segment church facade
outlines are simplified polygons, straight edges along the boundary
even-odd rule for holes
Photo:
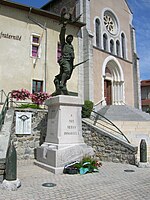
[[[0,89],[8,92],[14,89],[25,88],[31,92],[44,91],[51,93],[54,91],[53,79],[60,69],[57,63],[57,57],[59,53],[58,44],[60,26],[59,21],[62,12],[70,13],[73,19],[80,18],[75,23],[68,25],[67,34],[72,34],[75,38],[73,44],[75,48],[75,63],[86,61],[85,63],[79,66],[74,70],[73,77],[68,82],[69,90],[76,92],[84,100],[92,100],[97,110],[103,105],[122,105],[126,104],[133,107],[140,108],[141,103],[139,73],[139,60],[136,51],[136,45],[135,30],[132,24],[132,19],[133,15],[126,1],[124,0],[67,0],[55,0],[48,3],[40,9],[29,8],[29,7],[4,1],[1,5],[0,14],[0,22],[1,26],[0,37],[0,41],[2,46],[0,60]],[[11,7],[11,13],[9,10]]]
[[[136,45],[135,30],[132,23],[133,14],[125,0],[76,0],[69,1],[55,0],[43,6],[42,9],[56,13],[60,13],[65,10],[73,15],[77,17],[81,15],[80,20],[87,24],[83,27],[78,35],[78,39],[80,48],[79,48],[82,53],[82,57],[81,60],[89,59],[80,70],[79,79],[80,77],[80,93],[83,94],[83,98],[93,101],[97,109],[102,105],[122,105],[126,104],[140,109],[141,102],[140,98],[139,65],[139,60],[136,51]]]

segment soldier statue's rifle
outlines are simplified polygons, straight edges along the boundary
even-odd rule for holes
[[[74,69],[78,66],[88,61],[90,59],[87,59],[83,61],[74,65],[73,68]]]

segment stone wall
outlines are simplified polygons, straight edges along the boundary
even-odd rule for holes
[[[40,146],[43,142],[45,140],[47,124],[47,114],[48,114],[47,110],[41,110],[29,109],[26,109],[22,110],[15,110],[14,120],[13,123],[12,129],[12,133],[11,135],[15,145],[17,152],[17,159],[33,159],[34,157],[36,147]],[[30,135],[16,135],[15,132],[16,114],[16,111],[23,112],[31,112],[32,114],[31,133]]]
[[[122,142],[116,138],[104,133],[105,132],[101,132],[97,129],[90,126],[89,126],[83,122],[83,136],[86,144],[90,146],[94,149],[96,157],[103,161],[106,161],[117,162],[135,164],[136,160],[137,148],[131,145],[124,142]],[[16,135],[15,132],[15,124],[16,118],[14,115],[14,121],[12,131],[12,137],[14,140],[17,152],[17,158],[20,159],[32,159],[34,158],[34,154],[36,147],[37,147],[43,143],[45,139],[47,127],[47,116],[48,112],[45,110],[35,110],[32,109],[28,110],[23,110],[26,112],[32,112],[32,131],[31,135]],[[24,111],[22,110],[18,110],[22,112]]]
[[[89,146],[93,147],[95,154],[96,157],[103,161],[119,162],[123,163],[136,164],[136,161],[137,147],[132,146],[132,145],[125,142],[123,142],[115,137],[112,136],[106,133],[102,132],[95,128],[87,125],[88,124],[83,123],[83,129],[82,127],[83,132],[83,136],[85,141]]]
[[[2,164],[0,160],[0,183],[4,180],[3,179],[5,168],[6,167],[4,163],[3,162]]]

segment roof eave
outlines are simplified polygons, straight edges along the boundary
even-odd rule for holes
[[[32,7],[27,6],[22,4],[17,3],[4,0],[2,1],[0,1],[1,6],[2,5],[5,5],[11,7],[23,10],[34,13],[35,14],[37,14],[43,16],[60,21],[61,17],[60,16],[55,14],[48,11],[47,11],[40,9]],[[85,23],[80,22],[77,22],[73,23],[68,23],[75,26],[79,28],[80,28],[86,25]]]

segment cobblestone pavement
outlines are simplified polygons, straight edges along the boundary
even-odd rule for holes
[[[150,200],[150,168],[138,168],[135,166],[124,164],[119,164],[113,163],[103,162],[103,166],[100,168],[98,173],[91,173],[84,175],[64,175],[56,175],[43,169],[39,167],[34,165],[32,161],[22,161],[18,163],[18,178],[20,179],[22,186],[16,191],[7,191],[0,188],[0,200]],[[57,185],[54,187],[43,187],[42,184],[44,183],[54,183]],[[126,172],[123,170],[134,170],[134,172]]]

